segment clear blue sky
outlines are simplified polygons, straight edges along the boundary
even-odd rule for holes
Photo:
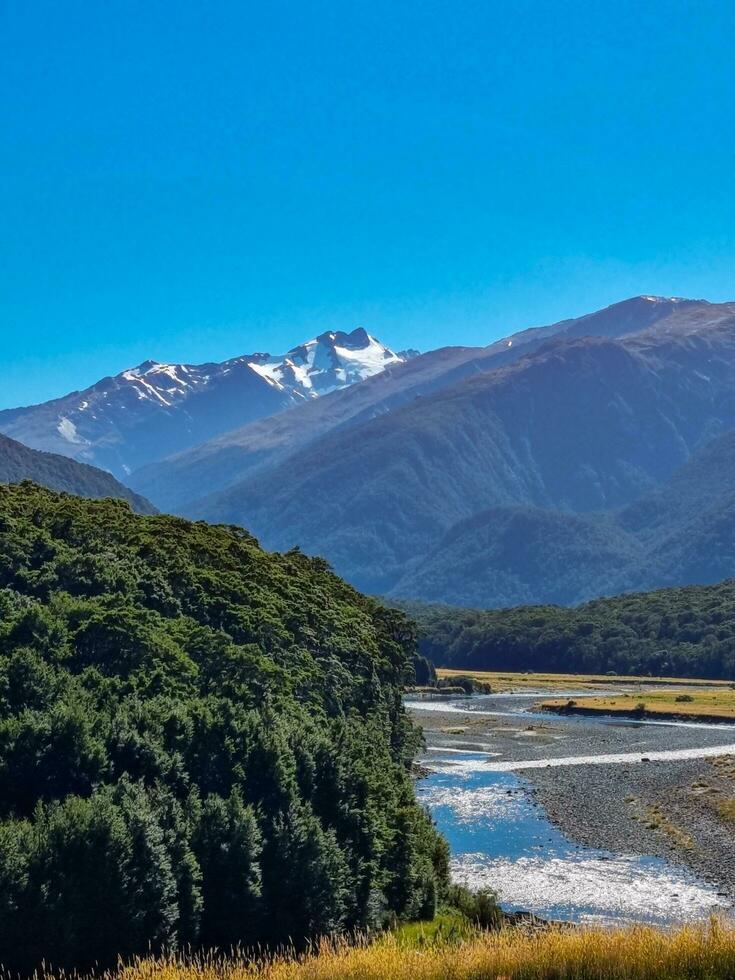
[[[362,325],[394,347],[486,343],[509,330],[575,315],[639,292],[735,300],[735,5],[729,0],[598,0],[364,0],[105,2],[6,0],[0,5],[1,333],[0,406],[21,405],[63,393],[145,359],[202,361],[259,349],[282,350],[320,330]]]

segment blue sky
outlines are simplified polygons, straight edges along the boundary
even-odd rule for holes
[[[392,346],[428,349],[447,343],[483,344],[511,330],[589,311],[638,292],[735,300],[735,5],[728,1],[510,0],[369,0],[234,2],[7,2],[0,6],[0,159],[2,220],[0,224],[1,407],[24,404],[58,395],[145,359],[204,361],[256,350],[280,351],[322,330],[363,326]]]

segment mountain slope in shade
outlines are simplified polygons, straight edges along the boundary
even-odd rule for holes
[[[211,438],[223,432],[364,379],[389,366],[402,363],[406,355],[396,355],[360,327],[351,333],[327,332],[279,357],[258,352],[219,363],[198,365],[166,364],[150,361],[98,382],[89,388],[37,406],[0,411],[0,431],[31,446],[97,464],[122,477],[135,468]]]
[[[498,507],[483,512],[450,528],[439,543],[421,561],[417,568],[406,573],[393,590],[393,595],[471,607],[502,607],[526,604],[574,604],[595,595],[621,592],[630,587],[627,577],[641,559],[644,549],[635,536],[624,533],[614,519],[527,507]]]
[[[555,337],[616,337],[646,331],[674,322],[679,331],[703,314],[709,323],[723,310],[704,301],[654,297],[634,297],[592,314],[543,327],[526,329],[481,348],[447,347],[418,356],[404,364],[396,365],[360,384],[328,395],[323,399],[231,431],[173,457],[150,465],[131,475],[130,484],[166,509],[183,509],[200,496],[203,485],[211,492],[228,489],[257,471],[272,466],[331,432],[352,428],[397,409],[418,397],[425,398],[476,374],[492,371],[519,360]]]
[[[121,484],[109,473],[86,464],[79,463],[64,456],[34,450],[0,434],[0,483],[17,483],[28,480],[56,491],[69,493],[88,498],[119,498],[127,500],[136,512],[143,514],[152,514],[157,512],[148,501]]]
[[[581,514],[622,509],[663,484],[690,456],[714,437],[735,426],[735,305],[693,304],[684,316],[677,310],[640,332],[623,338],[555,336],[517,361],[473,376],[354,426],[342,426],[258,469],[236,486],[181,508],[187,515],[248,525],[268,547],[283,549],[297,544],[305,550],[326,555],[340,573],[367,591],[384,592],[394,589],[436,547],[452,526],[491,508],[519,506]],[[489,592],[483,604],[492,605],[495,597]]]
[[[402,577],[393,590],[393,595],[465,606],[501,607],[530,603],[574,604],[597,596],[691,584],[709,585],[735,573],[735,431],[729,431],[700,450],[660,488],[616,513],[579,515],[531,508],[490,509],[450,528],[438,545]]]

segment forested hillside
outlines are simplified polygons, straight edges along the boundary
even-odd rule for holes
[[[77,462],[65,456],[34,450],[0,433],[0,483],[11,483],[30,480],[54,490],[76,494],[85,497],[113,497],[127,500],[138,513],[154,513],[155,509],[148,500],[124,486],[109,473],[93,466]]]
[[[414,565],[393,590],[393,594],[426,601],[473,607],[497,607],[530,604],[556,603],[573,605],[597,596],[686,584],[709,584],[721,581],[735,572],[735,431],[728,431],[699,450],[660,487],[619,511],[579,515],[557,510],[517,506],[493,507],[451,527],[433,550]]]
[[[151,949],[300,942],[324,932],[380,924],[393,914],[408,917],[430,914],[447,875],[447,849],[415,799],[407,770],[418,739],[402,709],[401,690],[412,669],[413,630],[403,615],[359,594],[333,575],[323,561],[299,554],[266,554],[246,531],[158,516],[138,517],[121,501],[86,501],[25,484],[0,488],[0,962],[11,970],[29,971],[43,959],[56,966],[85,968]]]
[[[598,600],[573,608],[553,606],[524,606],[503,610],[476,610],[418,603],[400,604],[419,624],[419,651],[438,666],[477,670],[525,670],[596,673],[608,671],[624,674],[644,674],[735,679],[735,579],[717,585],[667,589]]]

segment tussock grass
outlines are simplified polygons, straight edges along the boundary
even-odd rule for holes
[[[651,716],[661,715],[685,719],[691,717],[707,717],[714,721],[735,722],[735,688],[722,685],[708,688],[691,686],[683,694],[664,689],[609,696],[582,696],[574,703],[577,708],[603,713],[629,715],[636,714]],[[543,708],[553,710],[568,707],[568,700],[559,698],[543,701]]]
[[[723,819],[727,822],[735,825],[735,799],[728,799],[720,801],[716,804],[716,808]]]
[[[369,944],[323,943],[319,949],[303,957],[277,957],[250,964],[245,959],[212,957],[187,961],[181,959],[143,960],[107,976],[107,980],[731,980],[735,975],[735,925],[714,918],[708,923],[668,931],[642,926],[614,930],[552,928],[538,932],[509,929],[477,935],[459,943],[434,942],[429,936],[408,945],[401,937],[389,936]]]
[[[672,821],[660,805],[656,804],[648,805],[647,812],[647,825],[649,829],[655,829],[660,831],[667,835],[676,845],[685,850],[691,850],[695,847],[693,838],[681,828]]]

